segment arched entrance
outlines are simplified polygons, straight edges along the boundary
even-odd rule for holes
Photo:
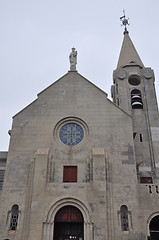
[[[54,236],[53,240],[83,240],[84,238],[84,223],[83,216],[80,210],[77,208],[73,206],[69,205],[70,206],[65,206],[58,210],[58,211],[55,216],[54,223]]]
[[[156,216],[151,219],[149,227],[150,231],[150,240],[159,240],[159,215]]]

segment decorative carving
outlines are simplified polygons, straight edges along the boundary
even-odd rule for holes
[[[152,72],[151,68],[145,68],[143,71],[144,76],[147,80],[148,79],[152,78]]]
[[[119,68],[121,69],[118,69],[117,74],[118,78],[121,80],[123,80],[126,76],[126,72],[123,68]]]

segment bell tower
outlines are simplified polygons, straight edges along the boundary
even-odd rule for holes
[[[133,136],[136,162],[138,173],[139,178],[152,178],[154,174],[155,169],[159,167],[159,150],[157,146],[159,142],[159,120],[156,95],[154,83],[155,79],[153,70],[144,66],[132,42],[127,29],[128,21],[124,15],[121,19],[122,23],[125,27],[124,32],[124,37],[117,66],[117,67],[113,74],[113,83],[111,90],[112,97],[114,103],[126,112],[132,116],[132,120]]]

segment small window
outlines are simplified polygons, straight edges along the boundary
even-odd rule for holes
[[[139,134],[140,138],[140,142],[143,142],[143,138],[141,133]]]
[[[64,166],[63,169],[63,182],[77,182],[77,166]]]
[[[140,177],[140,183],[147,184],[152,184],[153,182],[152,177]]]
[[[0,170],[0,190],[2,190],[3,186],[4,179],[5,171],[6,170]]]
[[[133,132],[133,138],[134,140],[137,134],[137,132]]]
[[[127,206],[123,205],[122,205],[120,209],[120,213],[121,223],[121,230],[124,231],[128,231],[129,230],[128,217],[128,210]]]
[[[10,229],[11,230],[15,231],[17,228],[19,213],[19,206],[15,204],[15,205],[12,206],[11,213]]]

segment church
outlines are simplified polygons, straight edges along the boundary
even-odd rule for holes
[[[155,88],[155,79],[153,70],[149,67],[145,67],[133,44],[125,24],[123,41],[116,70],[114,70],[111,91],[112,101],[108,99],[107,94],[84,77],[77,70],[77,51],[73,47],[69,57],[70,63],[70,70],[62,77],[37,95],[37,99],[14,116],[12,128],[9,132],[10,136],[9,152],[0,152],[0,240],[159,240],[159,116]]]

